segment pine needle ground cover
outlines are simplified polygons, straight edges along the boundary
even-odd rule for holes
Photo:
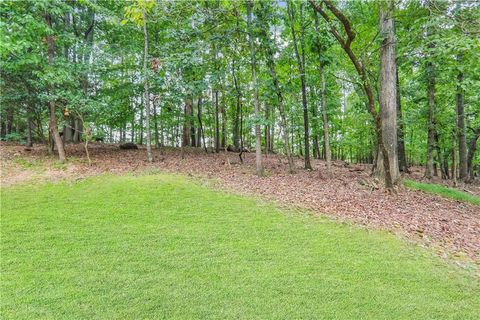
[[[221,193],[175,175],[143,175],[139,176],[102,176],[73,183],[40,184],[2,188],[1,219],[1,315],[3,319],[155,318],[178,319],[241,318],[245,319],[314,318],[356,319],[474,319],[480,312],[479,278],[467,271],[450,265],[423,249],[409,245],[387,233],[367,230],[314,217],[305,213],[285,211],[253,199]]]

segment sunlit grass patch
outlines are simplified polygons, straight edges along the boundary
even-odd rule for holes
[[[415,190],[419,190],[434,194],[437,194],[444,197],[452,199],[471,203],[476,205],[480,205],[480,197],[473,195],[467,193],[456,189],[446,187],[441,185],[429,183],[425,183],[419,182],[412,180],[405,180],[404,184],[408,187]]]

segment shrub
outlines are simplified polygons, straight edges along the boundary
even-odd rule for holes
[[[25,140],[23,136],[20,134],[16,132],[11,132],[13,133],[6,134],[2,139],[3,141],[14,142],[22,144],[25,144]]]

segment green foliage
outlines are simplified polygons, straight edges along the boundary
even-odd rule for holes
[[[231,143],[235,123],[240,123],[242,140],[253,145],[253,125],[257,123],[280,133],[277,93],[270,73],[268,56],[273,53],[276,74],[287,114],[293,153],[300,154],[303,141],[303,121],[300,94],[300,79],[295,61],[292,39],[284,1],[253,1],[253,31],[255,39],[261,117],[253,118],[253,92],[247,32],[245,3],[233,1],[163,1],[144,0],[125,1],[6,1],[0,2],[2,40],[0,44],[0,60],[1,78],[0,114],[3,120],[15,109],[13,122],[26,137],[28,117],[35,121],[35,135],[46,136],[48,128],[48,102],[56,102],[59,129],[72,119],[61,115],[67,107],[75,118],[79,113],[95,132],[106,132],[113,141],[125,139],[139,140],[139,134],[145,126],[144,117],[143,28],[145,21],[149,37],[148,67],[147,74],[151,88],[152,126],[166,145],[178,146],[185,122],[199,126],[195,102],[202,98],[202,123],[207,145],[213,142],[216,129],[214,92],[219,94],[220,127],[225,127],[227,144]],[[436,104],[435,117],[440,152],[444,155],[451,155],[456,131],[456,97],[458,89],[464,93],[466,126],[473,129],[479,127],[480,83],[480,41],[476,35],[480,19],[480,5],[467,1],[450,2],[438,1],[432,6],[422,1],[403,1],[395,9],[397,62],[398,66],[407,157],[410,164],[424,164],[426,159],[427,103],[427,75],[435,75]],[[323,143],[319,63],[325,67],[327,87],[326,96],[331,142],[335,157],[352,161],[363,161],[374,153],[373,123],[366,109],[366,99],[356,70],[330,30],[335,26],[343,36],[344,32],[329,11],[330,23],[313,11],[308,1],[292,1],[295,10],[294,25],[300,36],[300,8],[304,17],[305,43],[305,65],[311,134]],[[344,1],[339,7],[352,24],[356,37],[351,47],[365,65],[377,99],[380,40],[378,22],[379,4],[371,1]],[[55,47],[54,60],[48,64],[46,36],[53,36]],[[275,151],[281,151],[282,142],[280,134],[273,134]],[[192,115],[185,114],[186,100],[194,100],[194,111]],[[52,16],[52,27],[47,27],[45,12]],[[473,130],[466,131],[467,142],[473,138]],[[479,152],[473,157],[476,165],[480,163]],[[446,162],[451,166],[452,158],[448,156]],[[464,81],[457,81],[461,72]],[[237,101],[241,106],[240,113],[237,109]]]
[[[1,140],[11,142],[15,142],[23,144],[25,143],[25,141],[24,137],[20,134],[16,132],[6,134],[3,138],[2,136]]]

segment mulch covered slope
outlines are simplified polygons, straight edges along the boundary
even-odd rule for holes
[[[145,149],[133,150],[120,150],[117,145],[95,144],[89,148],[93,164],[90,168],[86,163],[83,145],[67,145],[67,153],[70,158],[69,162],[65,167],[51,166],[55,161],[54,156],[48,156],[45,146],[37,146],[31,151],[24,151],[23,147],[1,144],[0,149],[2,156],[2,184],[7,185],[27,181],[33,177],[45,179],[77,179],[106,172],[118,173],[156,168],[166,171],[217,179],[222,187],[228,190],[245,194],[255,195],[284,204],[306,208],[318,213],[364,225],[377,227],[399,233],[422,244],[438,248],[444,253],[480,261],[480,207],[473,205],[403,188],[395,195],[388,195],[370,176],[371,165],[348,165],[341,161],[334,164],[332,177],[328,178],[324,171],[325,163],[316,159],[312,161],[313,171],[302,170],[303,159],[296,159],[298,169],[296,174],[287,174],[287,160],[277,155],[270,155],[264,159],[267,176],[260,178],[254,175],[255,154],[246,154],[245,164],[241,164],[237,153],[206,154],[198,149],[187,149],[182,160],[180,151],[176,149],[154,150],[155,162],[150,165],[146,160]],[[25,159],[34,163],[46,162],[48,170],[40,173],[27,169],[24,163],[17,159]],[[419,178],[417,173],[408,178]]]

